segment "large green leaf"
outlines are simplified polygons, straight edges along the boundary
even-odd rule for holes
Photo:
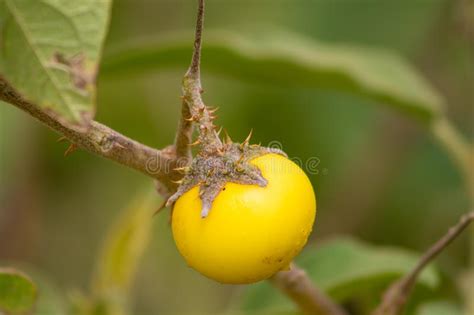
[[[306,270],[316,285],[340,302],[344,302],[350,299],[365,296],[380,296],[385,288],[393,281],[413,268],[417,261],[417,255],[400,249],[377,247],[347,238],[341,238],[326,243],[318,247],[307,248],[297,260],[297,264]],[[248,288],[244,295],[243,306],[244,310],[264,309],[270,307],[287,307],[291,305],[290,301],[282,295],[277,293],[267,282],[261,282]],[[418,289],[434,289],[438,283],[437,274],[431,266],[420,275]]]
[[[107,309],[116,309],[113,314],[118,314],[121,308],[127,304],[126,298],[128,294],[133,278],[137,270],[139,262],[149,241],[153,219],[153,214],[159,204],[159,198],[154,190],[152,193],[140,194],[121,214],[109,230],[101,251],[97,265],[96,272],[92,282],[94,298]]]
[[[25,275],[13,269],[7,268],[0,268],[0,314],[2,309],[8,313],[17,314],[26,312],[32,308],[35,302],[37,295],[37,291],[36,287],[30,279]]]
[[[111,4],[111,0],[0,0],[0,49],[0,71],[14,87],[28,99],[36,103],[44,110],[64,123],[79,130],[86,129],[95,112],[95,102],[96,88],[95,83],[102,45],[107,29]]]
[[[449,302],[434,302],[426,304],[425,304],[421,306],[418,312],[417,315],[463,315],[461,308],[454,304]]]
[[[287,86],[328,88],[356,94],[410,113],[417,117],[428,120],[434,117],[442,110],[443,100],[417,72],[413,67],[400,57],[387,51],[372,48],[330,44],[303,39],[293,34],[284,33],[277,36],[261,38],[245,38],[236,34],[207,32],[204,39],[203,56],[203,71],[232,76],[259,83],[278,84],[283,88]],[[168,67],[179,67],[184,70],[189,62],[192,47],[190,38],[183,39],[178,34],[171,34],[159,40],[146,40],[126,45],[122,48],[115,48],[104,58],[103,69],[105,74],[120,74],[129,75],[131,71],[156,71]]]

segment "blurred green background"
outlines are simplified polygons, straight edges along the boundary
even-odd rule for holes
[[[265,145],[277,140],[289,156],[306,160],[314,156],[320,160],[319,173],[310,175],[318,198],[318,214],[311,242],[317,243],[338,234],[351,235],[375,244],[399,246],[421,251],[441,235],[469,207],[461,175],[447,156],[418,122],[386,107],[363,98],[324,89],[284,87],[214,75],[206,72],[206,55],[204,34],[203,81],[206,104],[220,107],[217,124],[223,125],[234,139],[243,139],[253,127],[253,141]],[[117,215],[135,196],[153,185],[151,180],[131,170],[80,151],[64,158],[65,144],[56,142],[58,136],[14,107],[3,104],[0,108],[0,261],[18,261],[32,266],[51,276],[60,288],[87,289],[97,253],[107,228]],[[328,43],[348,43],[392,50],[407,58],[449,102],[448,115],[466,137],[473,140],[474,94],[474,51],[473,22],[467,13],[466,1],[428,0],[265,0],[207,0],[206,29],[234,31],[240,34],[269,36],[276,31],[289,31]],[[187,267],[174,247],[166,210],[153,219],[154,234],[140,267],[133,291],[134,314],[215,314],[231,308],[240,291],[240,287],[220,285],[201,276]],[[154,147],[162,147],[172,142],[180,111],[180,81],[189,63],[185,62],[180,67],[164,70],[99,76],[97,120],[129,136]],[[111,51],[135,40],[155,38],[170,31],[187,31],[192,36],[195,17],[195,1],[175,0],[115,0],[103,62]],[[443,254],[439,261],[443,276],[454,279],[468,264],[468,238],[465,234]],[[456,297],[455,289],[445,288],[446,296]]]

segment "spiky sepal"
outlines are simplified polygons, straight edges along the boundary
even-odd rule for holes
[[[217,151],[214,153],[205,152],[197,155],[194,159],[190,167],[181,169],[185,174],[178,188],[177,192],[170,197],[167,202],[167,206],[171,206],[185,193],[195,186],[199,186],[199,195],[202,202],[201,217],[206,219],[212,206],[213,201],[224,187],[227,182],[231,182],[240,184],[255,185],[262,187],[267,186],[267,181],[262,175],[260,169],[250,163],[251,160],[259,156],[271,153],[286,155],[283,151],[277,149],[262,147],[258,145],[248,145],[249,137],[242,144],[236,143],[232,143],[229,138],[227,142]]]

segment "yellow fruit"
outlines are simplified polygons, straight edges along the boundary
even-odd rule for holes
[[[312,229],[316,212],[316,200],[310,181],[301,168],[285,157],[275,154],[267,154],[250,161],[261,170],[268,183],[266,187],[228,183],[214,201],[208,217],[201,218],[201,201],[199,197],[199,187],[194,187],[179,198],[174,207],[172,217],[172,227],[174,239],[179,251],[185,259],[189,266],[206,276],[222,283],[242,284],[256,282],[270,277],[278,271],[286,269],[305,244]]]

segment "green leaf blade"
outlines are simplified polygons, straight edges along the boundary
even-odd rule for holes
[[[202,70],[233,77],[252,82],[285,86],[333,89],[361,96],[404,112],[423,121],[431,121],[442,113],[444,104],[442,97],[436,93],[417,71],[402,58],[395,54],[384,50],[340,44],[329,44],[301,38],[297,35],[285,33],[269,38],[248,38],[232,33],[207,31],[203,45]],[[170,34],[159,40],[147,40],[111,50],[104,60],[103,69],[105,74],[117,74],[180,67],[187,67],[191,50],[190,39],[176,34]]]
[[[0,268],[0,310],[3,310],[9,313],[16,314],[27,312],[33,307],[37,297],[37,288],[28,277],[20,272],[10,268]]]
[[[92,280],[92,287],[94,295],[98,300],[101,300],[108,304],[107,307],[117,308],[114,314],[118,313],[120,308],[124,308],[127,303],[127,298],[135,273],[137,272],[139,263],[149,242],[151,235],[153,218],[153,214],[159,203],[159,198],[154,190],[153,192],[142,193],[126,207],[109,229],[98,258],[94,277]]]
[[[95,100],[96,88],[95,83],[102,45],[108,24],[111,0],[83,0],[79,1],[57,0],[2,0],[1,6],[6,10],[0,26],[2,51],[0,55],[3,75],[25,98],[35,103],[43,110],[64,124],[81,131],[86,129],[95,113]]]

